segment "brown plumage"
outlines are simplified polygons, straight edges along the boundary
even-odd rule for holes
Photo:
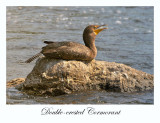
[[[97,53],[97,50],[95,44],[95,39],[97,34],[101,31],[108,28],[104,28],[102,27],[107,25],[100,25],[102,26],[96,25],[90,25],[85,28],[83,34],[83,38],[85,45],[79,44],[81,43],[71,42],[60,42],[44,41],[44,43],[49,44],[44,47],[43,47],[41,52],[28,59],[28,60],[24,62],[29,63],[38,57],[42,54],[46,57],[56,59],[73,60],[81,60],[88,61],[92,60],[96,57]]]

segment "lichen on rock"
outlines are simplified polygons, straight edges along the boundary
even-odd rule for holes
[[[16,86],[16,88],[25,92],[29,94],[42,95],[46,94],[49,95],[55,96],[65,94],[67,94],[80,91],[91,90],[103,90],[121,92],[132,92],[149,90],[153,89],[154,86],[153,81],[153,75],[143,72],[122,64],[112,62],[100,61],[93,60],[89,62],[85,61],[73,61],[75,60],[69,61],[63,60],[49,59],[44,57],[38,59],[35,66],[32,71],[28,75],[25,80],[25,82],[20,84]]]
[[[14,79],[10,81],[7,82],[7,88],[13,87],[17,87],[16,86],[21,84],[24,83],[25,79],[26,78],[18,78]]]

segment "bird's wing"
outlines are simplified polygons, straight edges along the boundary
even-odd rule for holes
[[[48,52],[46,53],[50,52],[51,53],[56,52],[60,52],[64,51],[65,53],[66,50],[73,51],[78,49],[76,48],[80,46],[78,45],[82,45],[81,48],[83,45],[78,43],[72,42],[55,42],[51,43],[43,47],[42,48],[42,52],[41,50],[42,54]]]

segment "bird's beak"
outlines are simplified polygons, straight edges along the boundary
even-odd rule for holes
[[[105,29],[109,29],[106,27],[108,25],[101,25],[97,27],[94,31],[95,34],[98,35],[98,33]]]

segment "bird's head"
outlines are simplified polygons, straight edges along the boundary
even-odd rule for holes
[[[84,29],[83,35],[83,39],[86,45],[87,45],[93,41],[95,41],[96,35],[98,35],[98,33],[105,29],[107,29],[107,27],[106,26],[108,25],[90,25],[88,26]]]
[[[88,26],[84,29],[84,33],[87,34],[95,33],[93,34],[98,35],[98,33],[105,29],[109,29],[107,27],[107,25],[90,25]]]

